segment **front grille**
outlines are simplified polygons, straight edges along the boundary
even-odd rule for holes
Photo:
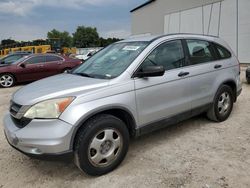
[[[18,104],[13,101],[11,101],[10,104],[10,111],[11,117],[14,123],[18,128],[22,128],[24,127],[31,122],[31,119],[30,119],[23,117],[26,107]]]

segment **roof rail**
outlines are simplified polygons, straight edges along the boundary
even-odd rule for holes
[[[156,37],[154,40],[164,37],[176,35],[187,35],[202,36],[206,36],[210,37],[219,38],[219,36],[211,35],[202,34],[188,33],[172,33],[170,34],[166,34]]]

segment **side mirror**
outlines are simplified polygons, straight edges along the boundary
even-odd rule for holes
[[[20,67],[25,68],[26,66],[26,64],[25,63],[21,63],[20,66]]]
[[[165,70],[163,66],[147,66],[143,68],[142,67],[141,71],[137,72],[135,76],[138,77],[142,78],[145,77],[154,77],[163,76],[165,72]]]
[[[89,57],[93,56],[92,55],[92,53],[90,53],[86,56]]]

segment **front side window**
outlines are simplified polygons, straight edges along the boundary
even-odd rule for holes
[[[211,43],[206,41],[198,40],[186,40],[187,42],[188,49],[190,57],[190,63],[193,65],[202,63],[206,63],[207,62],[216,60],[216,58],[213,52],[213,47]]]
[[[45,61],[45,56],[37,56],[35,57],[31,57],[30,59],[26,60],[26,63],[31,64],[44,63]]]
[[[138,56],[145,48],[148,44],[150,42],[119,42],[121,43],[116,43],[111,45],[100,51],[90,58],[87,61],[72,72],[74,74],[89,77],[104,79],[111,79],[116,77],[123,73]]]
[[[177,68],[183,67],[185,62],[185,58],[182,46],[182,44],[181,40],[177,40],[168,42],[162,44],[155,49],[153,51],[145,60],[142,65],[142,67],[151,66],[157,65],[156,66],[162,65],[165,69],[165,70],[169,70]]]

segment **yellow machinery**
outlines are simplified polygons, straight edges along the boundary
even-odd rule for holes
[[[0,57],[8,55],[10,53],[16,52],[19,51],[28,51],[36,54],[39,53],[45,53],[49,51],[51,51],[51,46],[49,45],[41,45],[37,46],[28,46],[22,47],[8,48],[0,50]]]
[[[73,48],[63,47],[62,49],[62,53],[66,55],[71,54],[76,54],[77,49],[74,47]]]
[[[8,55],[10,53],[18,52],[22,51],[26,51],[31,52],[35,54],[40,53],[46,53],[51,51],[52,50],[51,45],[40,45],[38,46],[26,46],[22,47],[8,48],[0,50],[0,57],[2,57]],[[66,55],[71,54],[76,54],[77,48],[74,47],[72,48],[63,47],[61,50],[61,53]]]

